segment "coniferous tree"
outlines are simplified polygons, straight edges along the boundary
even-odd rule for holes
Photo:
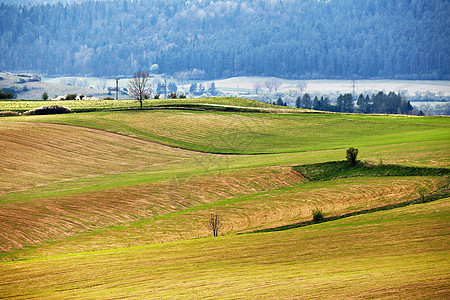
[[[305,93],[302,99],[302,107],[308,109],[310,109],[312,104],[310,96],[307,92],[306,95]]]
[[[363,94],[360,94],[357,100],[357,105],[358,107],[360,112],[365,112],[365,111],[367,107],[366,99]]]
[[[313,109],[319,109],[319,100],[317,96],[315,96],[313,102]]]
[[[216,89],[215,82],[212,82],[209,89],[208,90],[211,95],[217,95],[217,91]]]
[[[302,102],[301,104],[302,98],[300,97],[301,96],[297,97],[296,102],[296,108],[301,108],[302,106]]]
[[[190,93],[196,93],[198,89],[197,83],[193,83],[191,84],[189,89]]]

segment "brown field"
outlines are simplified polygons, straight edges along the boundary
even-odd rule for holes
[[[0,295],[6,298],[23,299],[64,299],[68,298],[111,299],[135,298],[148,299],[273,299],[446,299],[450,298],[449,277],[449,234],[450,198],[433,202],[334,221],[286,231],[202,239],[117,249],[11,262],[0,263]]]
[[[116,188],[72,195],[15,202],[3,204],[0,216],[0,227],[4,229],[0,235],[1,250],[4,254],[32,246],[41,245],[40,249],[33,249],[27,252],[12,253],[4,256],[5,260],[43,256],[51,254],[80,252],[165,242],[203,237],[211,234],[207,226],[210,213],[218,213],[224,225],[221,234],[231,234],[286,225],[298,222],[311,220],[311,210],[320,207],[328,217],[413,199],[418,197],[417,189],[418,185],[425,185],[434,191],[444,180],[423,177],[411,178],[364,178],[342,179],[333,184],[325,183],[306,183],[304,179],[289,168],[266,167],[239,171],[216,172],[207,176],[200,175],[134,186]],[[51,245],[43,246],[50,241]]]
[[[411,166],[448,167],[450,163],[448,119],[359,116],[308,116],[155,110],[145,111],[81,113],[61,116],[10,117],[0,121],[0,298],[25,298],[48,299],[75,298],[104,299],[118,298],[169,299],[226,298],[324,298],[328,299],[405,298],[448,299],[450,294],[448,270],[449,198],[390,210],[371,213],[279,232],[255,233],[249,232],[310,221],[312,209],[321,208],[326,218],[418,199],[421,188],[428,194],[449,185],[449,176],[395,176],[342,178],[338,172],[334,180],[313,182],[296,172],[291,166],[341,160],[345,158],[346,145],[358,144],[360,159],[375,164],[399,164]],[[211,213],[218,214],[223,224],[218,238],[212,238],[208,223]],[[303,151],[257,155],[243,155],[252,146],[255,154],[266,148],[275,152],[298,148]],[[194,149],[206,151],[231,149],[235,155],[203,153]],[[66,122],[73,125],[53,124],[49,122]],[[175,148],[177,144],[191,150]]]
[[[279,168],[264,168],[251,170],[245,172],[239,171],[215,174],[195,180],[179,178],[149,184],[143,183],[137,185],[127,186],[49,197],[3,203],[0,218],[0,248],[2,252],[7,252],[57,239],[71,237],[84,232],[99,229],[118,224],[125,224],[148,218],[153,218],[192,207],[242,195],[271,190],[286,186],[293,186],[305,180],[291,169]],[[155,237],[156,242],[161,240]]]
[[[85,177],[89,177],[147,168],[158,169],[164,164],[172,163],[201,156],[201,154],[165,146],[134,138],[92,129],[73,126],[26,122],[0,122],[0,142],[2,154],[0,158],[0,196],[13,192],[60,181],[69,181]]]
[[[224,222],[223,234],[230,234],[285,225],[311,219],[311,209],[321,207],[327,215],[336,215],[417,198],[416,188],[420,184],[426,184],[433,190],[443,180],[435,178],[407,178],[347,179],[334,183],[308,183],[290,168],[293,162],[317,162],[342,157],[341,150],[330,150],[259,156],[245,155],[217,155],[179,149],[121,134],[75,126],[45,123],[6,121],[0,123],[0,144],[5,155],[0,156],[0,248],[4,260],[56,253],[65,253],[139,245],[208,236],[207,219],[211,212],[219,213]],[[377,161],[380,154],[388,163],[403,160],[419,165],[422,159],[429,160],[428,150],[438,154],[433,158],[437,165],[448,165],[448,156],[442,141],[433,144],[413,143],[402,145],[365,147],[366,158]],[[229,123],[229,118],[216,114],[206,115],[203,122],[224,126]],[[181,136],[182,126],[178,119],[170,120],[174,134]],[[133,122],[135,128],[144,125]],[[25,252],[16,251],[31,248]]]

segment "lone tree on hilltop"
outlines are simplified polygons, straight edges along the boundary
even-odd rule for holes
[[[352,148],[347,149],[346,156],[347,162],[348,162],[350,166],[354,166],[356,164],[356,160],[358,153],[359,152],[357,148],[350,147]]]
[[[216,214],[211,214],[210,217],[209,227],[212,232],[214,237],[217,237],[220,229],[221,229],[222,225],[221,221],[220,220],[218,215]]]
[[[149,81],[150,77],[148,71],[138,71],[134,73],[132,77],[129,81],[128,87],[130,94],[132,97],[140,102],[140,108],[142,109],[143,104],[143,100],[152,92],[151,87],[151,85]]]

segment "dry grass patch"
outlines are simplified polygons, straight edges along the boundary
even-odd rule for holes
[[[442,183],[442,179],[426,177],[390,178],[359,178],[345,179],[329,182],[298,184],[304,180],[282,170],[276,172],[272,169],[261,169],[263,170],[230,173],[226,173],[216,177],[209,177],[200,176],[178,181],[176,193],[163,194],[163,198],[159,201],[156,184],[151,187],[153,194],[147,201],[148,208],[145,209],[144,200],[137,202],[143,207],[139,211],[141,219],[135,222],[121,224],[120,226],[107,228],[64,241],[21,253],[14,253],[4,256],[5,260],[29,257],[37,257],[51,255],[141,245],[149,243],[158,243],[197,238],[211,235],[208,225],[210,214],[217,213],[224,227],[219,234],[232,234],[276,227],[311,220],[311,211],[316,208],[321,208],[326,216],[333,216],[410,200],[419,197],[417,190],[418,185],[426,185],[432,190]],[[116,212],[109,212],[116,217],[138,212],[136,208],[132,209],[121,204],[122,213]],[[136,202],[129,190],[123,193],[130,195],[130,203]],[[55,222],[62,222],[55,214]],[[151,209],[158,210],[158,213],[151,213]],[[89,214],[83,211],[83,217]],[[51,229],[57,226],[50,224]],[[164,198],[165,207],[161,202]]]
[[[171,163],[185,159],[197,157],[202,155],[186,151],[172,148],[141,140],[92,129],[64,125],[22,122],[0,122],[0,142],[2,154],[0,158],[0,196],[6,194],[60,181],[68,181],[76,179],[152,167],[156,169],[163,164]]]
[[[450,198],[434,202],[417,205],[281,232],[212,238],[180,242],[53,257],[42,259],[0,263],[0,274],[2,281],[0,292],[4,297],[17,298],[86,298],[105,299],[130,297],[156,299],[236,298],[244,299],[267,298],[349,299],[384,298],[408,298],[447,299],[450,295],[448,283],[448,248],[447,238],[449,234]]]
[[[293,186],[303,182],[303,178],[289,168],[263,168],[243,171],[236,171],[222,172],[199,176],[194,179],[183,177],[176,177],[171,180],[78,193],[63,195],[56,197],[47,197],[4,203],[0,203],[0,248],[2,252],[9,252],[29,246],[76,236],[92,230],[103,229],[107,226],[135,222],[143,218],[154,218],[201,205],[209,204],[221,200],[252,193],[276,189],[282,186]],[[178,233],[171,233],[170,229],[164,228],[163,233],[171,239],[177,239]],[[168,240],[155,236],[150,238],[155,242]],[[124,242],[129,243],[125,237]]]
[[[35,117],[27,117],[27,120],[43,121],[73,124],[114,131],[178,147],[206,152],[247,154],[254,153],[271,153],[346,148],[357,145],[358,147],[442,140],[449,140],[448,129],[450,125],[450,118],[417,118],[382,116],[348,115],[276,114],[250,113],[201,112],[183,111],[164,111],[153,110],[149,111],[125,111],[117,112],[80,114],[67,116]]]

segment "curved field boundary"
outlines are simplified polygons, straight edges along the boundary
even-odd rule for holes
[[[28,122],[0,122],[0,147],[2,154],[0,158],[0,196],[19,191],[58,182],[66,182],[78,179],[136,170],[147,168],[159,169],[166,165],[186,160],[193,160],[203,155],[188,150],[178,149],[146,140],[79,126],[68,126],[56,124]]]
[[[374,208],[361,210],[356,212],[346,213],[336,216],[325,217],[322,221],[318,222],[312,221],[314,220],[295,223],[266,229],[257,230],[249,233],[258,233],[267,232],[282,231],[316,224],[338,220],[350,217],[372,213],[380,211],[390,210],[416,204],[420,204],[439,200],[444,199],[450,197],[450,185],[447,180],[447,185],[440,188],[427,195],[421,196],[417,198],[394,204],[391,204]]]
[[[2,100],[0,103],[0,111],[10,111],[23,112],[47,105],[59,105],[66,106],[77,112],[111,111],[120,110],[136,110],[140,109],[140,103],[136,100],[62,100],[58,101],[54,100],[48,101],[26,100],[20,100],[8,101]],[[168,106],[193,107],[193,106],[213,108],[228,107],[234,109],[252,109],[256,110],[262,108],[277,111],[303,111],[299,109],[289,108],[282,108],[278,106],[254,100],[242,98],[224,97],[212,97],[210,98],[196,98],[174,99],[147,99],[143,101],[143,109],[153,109]]]
[[[16,118],[17,121],[34,121],[69,124],[105,130],[137,137],[175,147],[202,152],[220,154],[258,154],[287,153],[331,149],[339,149],[354,146],[358,147],[443,140],[449,141],[448,129],[450,125],[445,118],[430,118],[424,119],[381,116],[369,116],[278,114],[247,114],[219,112],[177,111],[154,110],[156,111],[129,111],[88,114],[77,114]]]
[[[155,245],[149,245],[50,257],[46,258],[0,263],[0,294],[6,298],[83,298],[100,299],[123,298],[169,299],[204,298],[246,298],[250,299],[265,298],[327,299],[412,298],[448,299],[450,292],[448,281],[448,247],[450,199],[433,202],[365,215],[288,231],[201,239]]]
[[[181,240],[210,236],[208,221],[211,213],[217,213],[224,225],[220,234],[233,234],[289,225],[299,221],[311,220],[311,209],[321,208],[327,216],[341,215],[381,206],[394,204],[417,198],[417,187],[424,185],[435,191],[442,183],[442,179],[429,177],[409,177],[363,178],[341,179],[334,182],[295,183],[285,184],[283,188],[279,188],[281,181],[273,181],[275,174],[270,174],[273,170],[267,173],[259,173],[260,184],[251,179],[246,182],[241,179],[243,175],[252,175],[248,171],[235,173],[237,177],[220,176],[213,180],[209,179],[209,187],[202,190],[206,177],[200,176],[168,182],[177,189],[166,188],[166,193],[158,200],[158,187],[153,185],[148,195],[143,186],[137,196],[133,195],[130,190],[122,190],[122,195],[127,195],[128,199],[115,200],[115,205],[120,205],[121,209],[111,210],[114,206],[107,203],[102,206],[110,207],[107,211],[99,205],[95,206],[97,200],[90,195],[90,202],[85,202],[79,197],[77,203],[83,203],[84,211],[76,214],[63,205],[65,199],[59,199],[58,207],[64,212],[64,218],[70,217],[85,225],[88,216],[100,221],[109,215],[114,216],[118,220],[100,223],[114,225],[101,228],[92,224],[89,230],[84,234],[80,232],[76,233],[65,225],[66,221],[52,208],[47,219],[51,222],[40,225],[42,232],[53,232],[63,226],[66,238],[53,237],[55,243],[46,245],[45,241],[52,240],[51,236],[34,241],[34,245],[41,244],[38,248],[23,252],[14,252],[4,255],[4,260],[51,255],[58,253],[71,253]],[[29,230],[38,225],[25,221],[28,225],[25,234],[35,239],[41,237]],[[272,187],[257,187],[263,182],[273,184]],[[246,195],[239,191],[242,187],[250,191]],[[109,199],[112,195],[107,194],[104,199]],[[141,215],[133,221],[133,216]],[[15,236],[20,236],[20,232],[16,232]],[[15,247],[7,251],[21,248]],[[223,187],[218,190],[217,185]]]
[[[89,231],[101,229],[109,226],[134,222],[147,218],[154,218],[163,216],[171,213],[237,196],[276,189],[282,186],[294,186],[304,181],[304,178],[290,168],[274,168],[265,168],[249,169],[242,171],[217,172],[211,174],[198,176],[195,180],[190,177],[175,177],[169,180],[115,188],[50,197],[4,203],[0,203],[0,251],[7,252],[34,245],[75,236]]]

